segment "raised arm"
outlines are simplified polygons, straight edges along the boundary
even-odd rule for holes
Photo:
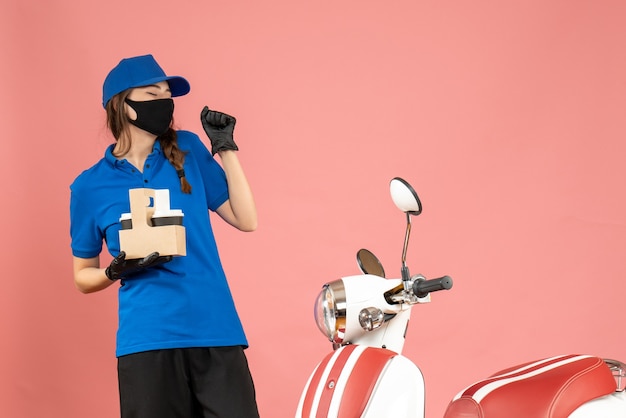
[[[257,228],[257,214],[256,207],[251,189],[235,151],[220,151],[219,153],[226,176],[229,192],[229,199],[217,209],[217,213],[228,223],[242,231],[248,232],[253,231]]]
[[[201,113],[201,119],[204,129],[212,144],[212,155],[219,154],[226,175],[229,193],[229,199],[217,209],[217,213],[228,223],[242,231],[254,231],[257,226],[257,212],[252,192],[242,167],[236,154],[238,148],[233,139],[233,135],[236,119],[224,113],[211,110],[206,106]]]

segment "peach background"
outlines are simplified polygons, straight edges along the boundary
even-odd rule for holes
[[[3,138],[0,171],[3,180],[1,258],[3,287],[0,296],[0,417],[112,417],[118,414],[115,362],[116,290],[85,296],[73,288],[68,227],[69,184],[79,172],[95,162],[110,141],[100,103],[102,82],[109,69],[123,57],[153,52],[167,72],[186,76],[192,85],[192,94],[177,100],[177,124],[202,134],[198,114],[204,103],[238,116],[236,139],[258,202],[261,226],[254,234],[243,234],[223,226],[216,228],[224,263],[251,343],[248,353],[263,418],[292,417],[307,375],[331,347],[313,325],[312,303],[323,282],[357,273],[354,253],[363,246],[378,254],[390,276],[397,277],[405,222],[388,197],[388,180],[398,175],[413,183],[424,204],[424,214],[415,220],[408,260],[412,272],[434,277],[449,273],[455,280],[454,290],[433,296],[433,303],[415,308],[404,354],[421,366],[427,382],[427,417],[441,416],[449,399],[469,382],[516,363],[563,353],[581,352],[625,360],[623,316],[626,288],[624,179],[626,88],[626,3],[621,0],[430,1],[177,1],[36,1],[3,0],[0,18],[3,98],[0,102]]]

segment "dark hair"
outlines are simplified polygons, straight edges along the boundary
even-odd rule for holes
[[[114,96],[106,105],[107,120],[107,124],[118,144],[117,149],[113,154],[117,157],[124,155],[130,150],[131,142],[128,117],[125,112],[119,110],[124,108],[123,105],[131,90],[130,89]],[[184,152],[178,147],[176,131],[170,127],[166,132],[157,138],[161,145],[162,152],[176,170],[180,179],[181,189],[184,193],[191,193],[191,186],[187,180],[183,169],[186,152]]]

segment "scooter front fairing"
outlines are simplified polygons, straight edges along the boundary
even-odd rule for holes
[[[415,364],[405,357],[390,350],[358,345],[345,345],[326,356],[310,376],[300,400],[295,418],[325,417],[348,418],[372,418],[391,417],[424,418],[424,380],[421,372]]]

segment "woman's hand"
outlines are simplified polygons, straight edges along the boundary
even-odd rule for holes
[[[213,155],[221,151],[232,150],[237,152],[238,148],[234,141],[233,136],[236,120],[234,117],[221,112],[214,111],[205,106],[201,113],[201,121],[204,129],[211,142]]]
[[[172,260],[173,256],[160,256],[158,252],[154,252],[143,258],[127,260],[125,252],[121,251],[118,256],[113,259],[109,266],[105,270],[105,274],[109,280],[114,281],[122,278],[126,278],[142,270],[163,264]]]

